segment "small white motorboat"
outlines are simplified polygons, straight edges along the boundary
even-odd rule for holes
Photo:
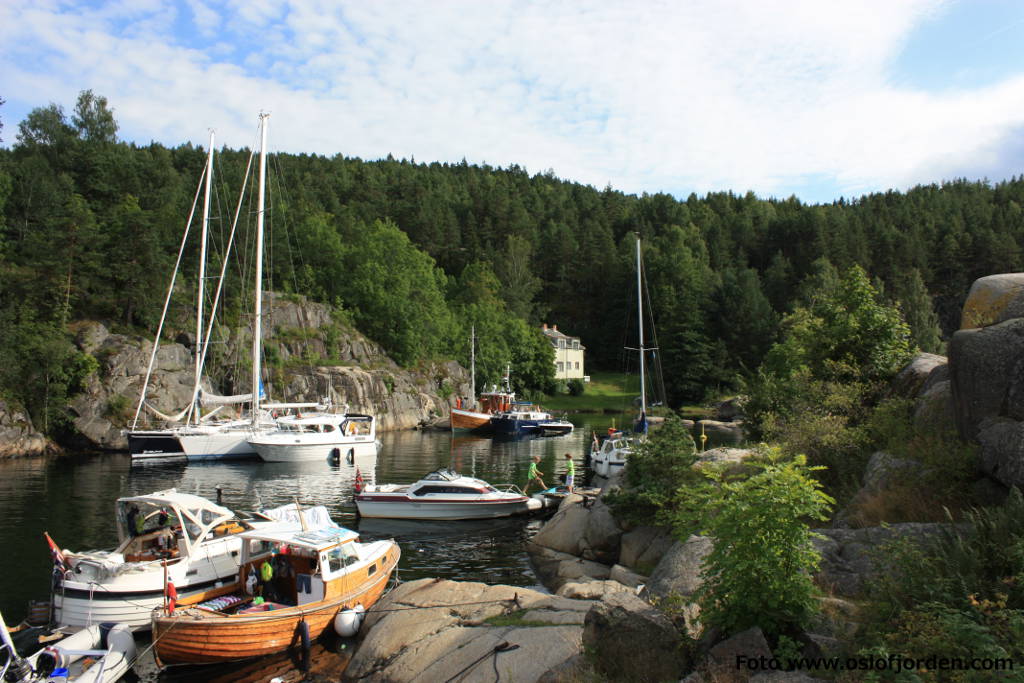
[[[537,428],[543,436],[554,436],[570,434],[574,430],[574,425],[566,419],[552,419],[538,423]]]
[[[130,628],[127,624],[95,624],[81,630],[54,644],[41,649],[26,659],[18,657],[1,617],[0,622],[4,637],[1,649],[8,649],[10,655],[0,674],[0,679],[12,683],[52,681],[74,681],[82,683],[111,683],[120,679],[132,666],[136,657],[136,644]]]
[[[463,476],[450,470],[441,469],[427,475],[412,485],[385,484],[368,486],[356,491],[355,500],[360,516],[370,518],[457,520],[499,518],[543,509],[543,502],[525,496],[513,485],[501,490],[479,479]]]
[[[627,436],[620,432],[614,432],[599,444],[595,440],[591,452],[591,468],[597,475],[607,478],[624,467],[635,444],[633,437]]]

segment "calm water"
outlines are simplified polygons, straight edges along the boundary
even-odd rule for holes
[[[47,531],[61,547],[76,550],[113,547],[117,540],[113,517],[114,501],[119,497],[144,494],[171,487],[215,499],[217,486],[223,489],[223,505],[238,511],[293,502],[325,505],[339,523],[359,530],[365,540],[392,536],[401,544],[400,578],[407,580],[428,576],[528,586],[537,586],[523,546],[541,522],[524,518],[478,522],[390,522],[383,520],[356,521],[352,487],[357,465],[367,483],[410,483],[429,471],[448,466],[496,485],[514,483],[523,487],[531,455],[540,454],[547,484],[552,485],[556,475],[565,472],[563,453],[571,453],[581,471],[589,445],[589,426],[578,420],[576,432],[568,436],[507,441],[452,435],[447,432],[408,431],[383,434],[380,455],[359,457],[354,465],[330,466],[326,461],[295,464],[251,462],[156,464],[132,465],[128,454],[109,454],[56,459],[21,459],[0,463],[0,546],[10,554],[0,589],[0,609],[10,625],[25,616],[28,600],[48,598],[51,563],[42,532]]]

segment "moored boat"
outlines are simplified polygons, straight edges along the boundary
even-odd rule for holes
[[[150,611],[164,602],[165,581],[173,582],[182,603],[203,601],[224,593],[238,573],[238,559],[242,543],[238,534],[256,528],[279,525],[273,518],[281,512],[272,511],[251,520],[242,519],[230,510],[201,497],[170,489],[145,495],[118,499],[114,508],[120,543],[114,550],[62,551],[48,538],[55,565],[55,578],[52,598],[56,625],[80,628],[103,622],[123,623],[136,630],[149,629]]]
[[[217,601],[178,609],[170,608],[155,611],[152,619],[154,643],[158,659],[162,664],[197,664],[222,662],[260,656],[285,650],[307,638],[316,638],[329,628],[343,610],[361,611],[372,606],[383,593],[399,559],[400,549],[393,539],[360,544],[356,532],[340,528],[309,531],[293,528],[286,530],[244,532],[240,571],[232,586],[232,593]],[[277,569],[273,578],[263,582],[261,601],[244,592],[248,577],[260,571],[262,564],[272,560]]]
[[[371,415],[349,414],[343,409],[341,413],[327,413],[299,414],[278,419],[276,429],[258,432],[250,436],[249,443],[262,460],[270,462],[292,462],[318,460],[327,461],[335,450],[339,456],[376,454],[378,447],[375,431],[375,420]]]
[[[575,426],[566,419],[553,419],[546,421],[540,422],[537,427],[540,433],[545,436],[553,436],[571,434]]]
[[[515,402],[512,409],[492,416],[490,423],[494,434],[502,436],[520,436],[542,434],[541,425],[555,423],[554,417],[549,413],[538,409],[533,409],[532,404],[525,402]]]
[[[355,500],[360,516],[370,518],[453,520],[499,518],[538,510],[543,507],[539,502],[525,496],[512,485],[501,490],[479,479],[463,476],[453,471],[442,469],[426,475],[419,481],[410,485],[385,484],[367,486],[356,493]]]
[[[81,630],[51,645],[44,647],[26,659],[19,658],[9,637],[3,638],[3,648],[10,650],[10,656],[2,672],[2,680],[11,683],[25,683],[47,681],[74,681],[80,683],[111,683],[120,679],[131,667],[136,657],[136,645],[129,626],[122,624],[97,624]],[[0,617],[0,627],[6,635],[7,630]]]

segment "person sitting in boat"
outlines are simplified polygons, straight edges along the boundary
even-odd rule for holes
[[[347,425],[346,430],[346,434],[350,436],[355,435],[357,431],[357,427],[355,422],[350,421]]]
[[[566,472],[565,483],[569,493],[572,494],[574,489],[575,464],[570,453],[565,453],[565,458],[567,461],[567,468]]]
[[[548,488],[547,487],[542,478],[543,474],[537,467],[541,459],[539,455],[534,455],[530,464],[528,472],[528,480],[523,490],[524,496],[534,481],[538,482],[542,491]]]

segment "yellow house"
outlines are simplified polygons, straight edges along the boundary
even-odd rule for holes
[[[555,350],[555,379],[584,379],[584,358],[585,348],[580,342],[580,338],[567,335],[559,331],[556,324],[549,327],[546,323],[542,325],[542,331],[548,338]]]

